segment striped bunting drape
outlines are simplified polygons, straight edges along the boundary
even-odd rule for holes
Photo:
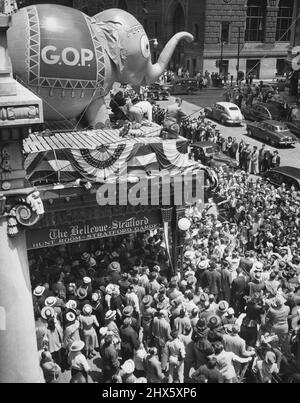
[[[28,154],[25,163],[25,168],[27,172],[27,178],[32,184],[45,181],[50,183],[55,182],[68,182],[81,177],[85,178],[93,182],[103,182],[106,180],[129,174],[141,175],[146,172],[150,172],[154,174],[164,170],[170,171],[185,168],[190,164],[188,158],[188,146],[186,141],[178,139],[178,141],[170,140],[163,141],[159,139],[155,142],[148,142],[144,139],[132,139],[125,142],[120,142],[113,144],[105,145],[98,147],[94,150],[88,149],[59,149],[42,152]]]

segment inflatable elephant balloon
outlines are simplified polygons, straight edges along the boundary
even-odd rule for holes
[[[142,26],[131,14],[119,9],[110,9],[98,14],[92,18],[75,9],[57,5],[42,4],[22,8],[13,15],[11,26],[8,31],[8,49],[12,64],[15,77],[41,97],[44,105],[44,117],[45,121],[54,120],[59,121],[67,119],[86,117],[89,125],[94,128],[101,128],[109,125],[109,119],[105,104],[104,98],[109,92],[115,82],[127,83],[137,86],[143,83],[152,83],[156,81],[165,69],[179,41],[185,39],[191,42],[194,38],[191,34],[184,32],[177,33],[167,44],[156,64],[152,66],[149,41]]]

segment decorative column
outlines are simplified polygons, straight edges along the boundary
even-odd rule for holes
[[[169,242],[169,227],[170,223],[172,226],[173,207],[162,207],[161,210],[162,219],[163,225],[165,242],[168,255],[170,263],[170,274],[174,276],[175,265],[174,267],[174,262],[171,255],[171,250]],[[174,249],[175,245],[173,243],[172,247],[172,251]],[[171,228],[171,232],[173,235],[173,231]]]
[[[42,123],[43,119],[41,100],[19,84],[12,77],[11,64],[8,56],[6,42],[6,32],[9,26],[10,18],[8,8],[11,2],[4,1],[4,7],[0,12],[0,383],[31,383],[43,381],[39,364],[36,339],[28,261],[24,228],[37,222],[43,214],[43,207],[38,193],[33,189],[26,189],[25,181],[24,160],[22,150],[23,139],[28,135],[29,128],[33,125]]]
[[[179,227],[178,224],[180,220],[184,217],[185,217],[185,213],[186,207],[180,206],[182,207],[178,206],[174,208],[174,216],[172,224],[172,234],[173,250],[172,252],[174,264],[174,273],[177,274],[178,270],[182,270],[179,263],[179,259],[181,262],[181,256],[182,248],[184,241],[184,237],[185,235]]]

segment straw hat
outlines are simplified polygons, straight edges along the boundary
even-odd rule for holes
[[[84,342],[80,340],[81,341],[74,341],[71,346],[70,349],[70,351],[77,352],[77,351],[81,351],[84,347],[85,346]]]
[[[67,312],[65,317],[67,322],[74,322],[76,320],[76,316],[74,312],[72,311],[68,311],[70,312]]]
[[[74,309],[74,311],[77,307],[77,302],[74,300],[69,300],[68,302],[67,300],[66,307],[68,309]]]
[[[121,368],[125,374],[129,374],[128,375],[133,373],[135,369],[135,365],[133,360],[132,359],[128,359],[130,360],[125,361],[121,367]]]
[[[114,311],[110,310],[106,312],[105,316],[105,320],[109,320],[114,318],[116,314],[116,311]]]
[[[92,280],[91,279],[90,277],[85,276],[83,279],[83,283],[86,284],[90,284]]]
[[[81,287],[79,287],[76,293],[79,299],[85,299],[87,296],[87,290],[85,288]]]
[[[41,313],[41,317],[46,320],[50,318],[53,318],[55,316],[55,312],[53,308],[54,307],[46,306],[42,308]]]
[[[34,289],[33,294],[36,296],[40,296],[44,293],[45,289],[45,287],[43,286],[38,286]]]
[[[55,306],[55,305],[57,302],[57,298],[53,296],[50,296],[46,298],[45,302],[45,306],[51,306],[51,307]]]

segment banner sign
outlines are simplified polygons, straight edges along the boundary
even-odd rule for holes
[[[153,211],[148,214],[142,213],[135,214],[134,216],[104,217],[98,220],[88,220],[84,222],[68,224],[64,224],[45,228],[29,230],[26,231],[27,245],[28,250],[55,246],[59,245],[79,242],[108,237],[156,229],[162,226],[160,209]]]

